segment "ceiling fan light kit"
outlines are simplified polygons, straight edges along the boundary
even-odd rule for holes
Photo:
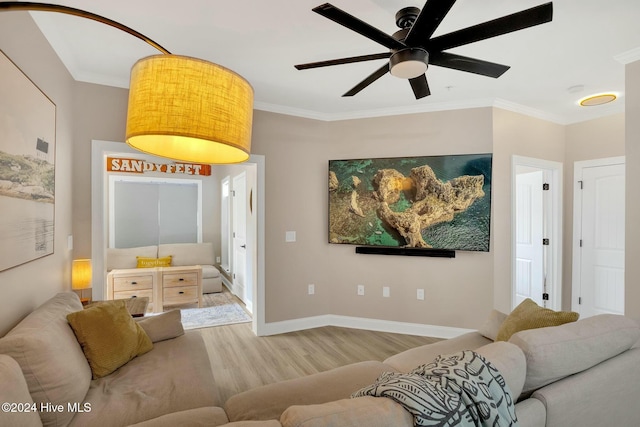
[[[409,48],[398,51],[392,54],[389,60],[390,73],[395,76],[404,79],[416,78],[425,73],[428,67],[428,60],[429,56],[426,50],[419,48]]]
[[[379,68],[347,92],[342,96],[353,96],[389,72],[396,77],[408,79],[416,99],[431,95],[426,76],[428,64],[491,77],[498,78],[510,68],[508,66],[446,52],[450,49],[545,23],[552,21],[553,9],[551,2],[476,25],[436,37],[431,37],[457,0],[427,0],[422,9],[407,6],[396,13],[396,25],[401,29],[392,35],[386,33],[328,3],[315,7],[313,11],[389,49],[389,53],[378,53],[296,65],[296,69],[301,70],[388,58],[388,64]]]

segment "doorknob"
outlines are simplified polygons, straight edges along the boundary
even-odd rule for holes
[[[246,249],[246,245],[242,245],[239,247]]]

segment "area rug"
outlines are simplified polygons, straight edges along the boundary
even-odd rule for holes
[[[199,308],[191,308],[181,309],[181,313],[182,323],[185,330],[250,322],[252,319],[240,305],[234,301],[225,293],[205,295],[205,304],[209,307]]]

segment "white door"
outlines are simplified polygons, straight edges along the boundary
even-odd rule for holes
[[[624,295],[625,291],[624,278],[625,238],[625,170],[624,159],[617,158],[591,164],[587,162],[576,162],[576,185],[574,207],[576,242],[574,249],[574,268],[572,309],[579,312],[582,318],[604,313],[624,314]]]
[[[246,223],[247,211],[246,172],[242,172],[233,177],[232,190],[232,213],[233,219],[232,224],[233,232],[232,236],[233,242],[233,257],[232,268],[233,292],[239,298],[244,301],[246,298],[246,293],[245,286],[247,270],[247,246]]]
[[[516,179],[516,269],[515,274],[516,284],[514,305],[518,305],[525,299],[530,298],[541,306],[545,305],[542,297],[544,292],[543,237],[543,171],[539,170],[533,172],[517,174]]]

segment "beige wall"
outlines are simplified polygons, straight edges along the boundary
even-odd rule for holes
[[[492,231],[494,242],[494,293],[493,306],[500,311],[511,312],[511,289],[512,275],[511,271],[512,241],[511,226],[512,191],[511,187],[512,177],[512,159],[514,155],[559,162],[563,162],[565,130],[563,126],[501,109],[494,109],[493,124],[494,157],[493,180],[494,187],[493,224]]]
[[[54,249],[53,254],[0,273],[0,337],[29,312],[57,292],[70,289],[70,280],[71,252],[67,248],[67,236],[72,233],[72,147],[74,123],[72,112],[74,82],[28,14],[23,12],[0,13],[0,48],[56,105],[56,171]]]
[[[327,244],[328,200],[327,177],[329,160],[368,157],[392,157],[462,153],[484,153],[492,151],[492,109],[479,109],[332,122],[323,122],[258,111],[255,118],[253,152],[266,157],[266,321],[271,322],[323,314],[330,314],[461,327],[472,327],[485,318],[493,305],[493,253],[458,253],[455,259],[365,255],[356,254],[353,246]],[[297,231],[297,243],[285,243],[286,230]],[[416,300],[416,288],[425,288],[425,301]],[[355,295],[358,283],[366,286],[365,297]],[[391,298],[382,298],[382,286],[391,287]],[[307,296],[307,286],[315,283],[316,295]]]
[[[626,99],[626,114],[630,119],[626,121],[626,141],[625,145],[626,165],[626,217],[625,224],[626,228],[625,255],[625,314],[640,321],[640,264],[636,258],[640,252],[640,222],[638,218],[640,210],[640,193],[638,186],[640,179],[640,60],[636,62],[626,65],[625,95]]]

